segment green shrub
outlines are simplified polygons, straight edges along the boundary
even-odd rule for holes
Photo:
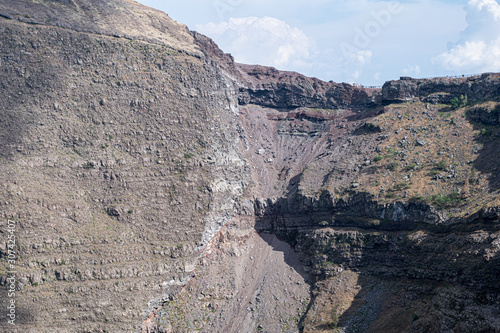
[[[490,137],[492,135],[492,131],[488,129],[484,128],[482,128],[478,133],[479,136],[483,136]]]
[[[387,147],[387,152],[390,154],[395,156],[396,154],[397,156],[397,153],[394,148],[390,147],[388,149]]]
[[[460,95],[460,97],[459,98],[455,97],[450,101],[451,106],[453,110],[458,109],[458,108],[467,106],[468,102],[468,100],[467,95]]]
[[[394,185],[389,188],[389,191],[399,191],[408,189],[412,186],[410,184],[406,183],[399,183]]]
[[[387,168],[392,171],[396,171],[398,167],[398,163],[394,162],[389,164],[388,163]]]
[[[383,156],[379,155],[377,155],[374,159],[375,162],[377,162],[383,159]]]
[[[411,171],[416,169],[417,168],[417,164],[416,163],[412,163],[410,164],[405,168],[409,171]]]
[[[334,329],[338,327],[339,321],[339,317],[335,311],[332,316],[331,321],[330,321],[326,324],[330,329]]]
[[[453,207],[455,207],[459,205],[463,202],[463,199],[459,194],[456,190],[451,193],[447,194],[443,194],[439,193],[431,196],[428,196],[425,200],[433,204],[436,208],[441,209]]]
[[[442,160],[436,164],[436,169],[441,170],[445,170],[447,166],[445,161],[443,160]]]

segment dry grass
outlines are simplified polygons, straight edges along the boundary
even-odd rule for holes
[[[385,108],[386,112],[368,121],[382,128],[384,133],[390,133],[390,137],[380,142],[372,159],[372,166],[362,171],[359,181],[362,185],[358,190],[369,192],[383,201],[389,202],[401,199],[413,199],[430,201],[440,208],[461,207],[464,212],[473,210],[471,205],[489,206],[498,204],[498,197],[495,165],[486,156],[496,159],[497,152],[495,148],[499,140],[499,128],[490,127],[483,130],[484,125],[473,123],[466,118],[467,107],[451,111],[447,106],[430,106],[420,102],[409,102],[404,104],[389,105]]]

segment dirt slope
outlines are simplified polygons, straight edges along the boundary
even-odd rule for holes
[[[15,1],[0,1],[0,212],[0,284],[9,287],[7,221],[16,222],[16,328],[0,321],[1,329],[16,332],[300,332],[496,332],[500,330],[499,268],[500,252],[499,105],[500,75],[492,73],[470,78],[419,80],[407,78],[386,83],[382,89],[365,89],[311,78],[266,67],[237,64],[208,38],[188,30],[161,12],[124,0]],[[1,289],[2,302],[10,301],[5,287]]]

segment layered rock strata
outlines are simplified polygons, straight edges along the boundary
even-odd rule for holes
[[[0,116],[1,200],[1,285],[8,285],[6,232],[8,220],[16,222],[16,332],[141,332],[258,332],[444,332],[499,331],[500,179],[497,168],[499,90],[498,73],[468,78],[409,79],[390,81],[380,89],[366,89],[343,83],[327,82],[267,67],[238,64],[205,36],[190,31],[160,12],[126,0],[18,1],[0,2],[0,75],[2,112]],[[455,110],[445,104],[466,94],[469,102]],[[7,289],[2,289],[2,300],[8,300]],[[13,329],[2,320],[2,329]]]

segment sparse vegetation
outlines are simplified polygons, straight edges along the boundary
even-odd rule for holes
[[[441,173],[440,172],[439,170],[431,170],[429,174],[431,176],[435,176]]]
[[[330,329],[334,329],[338,327],[339,321],[339,317],[336,311],[334,311],[332,315],[331,321],[327,323],[327,325]]]
[[[451,107],[454,110],[463,107],[467,106],[468,102],[468,100],[467,95],[460,95],[460,97],[455,97],[450,101]]]
[[[230,62],[207,62],[192,56],[203,50],[203,39],[193,55],[185,38],[171,50],[139,38],[105,38],[58,28],[49,41],[44,32],[54,26],[40,28],[32,44],[27,36],[14,36],[31,55],[42,63],[12,64],[32,74],[23,78],[13,70],[5,71],[6,82],[11,75],[16,88],[4,94],[25,101],[29,112],[18,112],[21,126],[30,116],[29,128],[11,146],[19,163],[5,159],[5,217],[20,218],[20,248],[27,258],[19,262],[20,273],[41,288],[28,288],[18,301],[27,309],[48,309],[49,324],[63,325],[68,318],[95,318],[87,330],[127,331],[125,325],[137,326],[150,290],[164,299],[152,318],[164,329],[182,333],[208,330],[207,322],[232,323],[243,315],[251,319],[254,331],[295,331],[307,320],[324,331],[339,331],[349,323],[351,330],[366,331],[385,321],[386,312],[409,325],[423,317],[411,328],[401,326],[400,331],[433,329],[424,316],[427,304],[447,305],[447,298],[460,294],[460,281],[475,282],[466,268],[449,289],[427,298],[442,285],[442,277],[456,276],[455,268],[479,266],[489,254],[494,266],[495,252],[472,255],[470,251],[492,248],[494,224],[441,223],[441,217],[468,222],[466,215],[498,203],[495,150],[498,130],[488,113],[480,113],[489,123],[463,119],[467,97],[439,91],[424,102],[425,95],[391,104],[380,99],[380,90],[360,90],[303,79],[306,89],[293,89],[296,81],[292,75],[284,100],[278,90],[281,77],[249,73],[256,85],[260,79],[279,104],[301,103],[305,96],[294,96],[314,89],[309,104],[342,106],[342,110],[312,109],[303,117],[302,109],[260,107],[267,95],[230,90],[236,85],[246,90],[255,85],[243,82],[248,75],[237,75],[226,92]],[[307,277],[287,257],[291,247],[273,249],[257,232],[263,219],[265,228],[309,258]],[[435,311],[436,320],[457,318],[467,329],[477,310],[470,317],[456,316],[453,309]],[[467,230],[486,229],[483,244],[467,241]],[[489,288],[489,265],[485,268],[479,284]],[[415,229],[424,235],[409,243],[404,237]],[[41,65],[49,66],[41,81],[34,77]],[[485,104],[489,113],[498,102],[496,96]],[[239,94],[250,97],[248,104],[238,106]],[[434,104],[457,95],[451,106]],[[98,299],[109,301],[97,310],[91,306]],[[436,214],[425,203],[440,209],[459,207]],[[343,98],[355,95],[357,104],[343,102]],[[144,28],[146,34],[149,21],[159,22],[151,12]],[[263,146],[266,153],[258,157],[254,148]],[[468,288],[466,304],[475,305]],[[365,109],[364,97],[377,109]],[[60,61],[74,70],[59,70]],[[322,98],[327,88],[336,94]],[[43,53],[55,58],[44,63]],[[420,282],[416,289],[410,288],[413,280]],[[482,95],[470,92],[471,101]],[[231,112],[238,107],[241,119]],[[404,286],[393,289],[397,279]],[[98,106],[104,95],[109,101]],[[20,24],[10,24],[20,33]],[[42,332],[45,323],[36,322]],[[41,51],[31,46],[43,44]],[[51,40],[59,45],[53,51]],[[472,203],[466,206],[466,193]],[[465,255],[452,256],[456,250]]]
[[[396,150],[394,148],[390,147],[388,149],[387,147],[387,152],[391,155],[396,156],[397,154]]]
[[[389,188],[389,191],[393,192],[398,191],[409,189],[411,186],[410,184],[406,183],[399,183],[394,185]]]
[[[411,171],[415,170],[417,168],[417,164],[416,163],[413,163],[409,164],[407,167],[406,165],[406,170]]]
[[[478,136],[482,136],[489,137],[492,135],[492,131],[490,129],[482,128],[477,134]]]
[[[444,209],[448,208],[455,207],[463,203],[464,200],[457,191],[453,191],[452,193],[444,194],[439,193],[437,194],[426,197],[425,200],[426,201],[432,204],[437,208],[440,209]]]
[[[397,170],[399,165],[397,164],[399,163],[394,162],[389,164],[388,163],[387,168],[392,171],[396,171]]]
[[[92,162],[88,162],[84,164],[83,167],[85,169],[93,169],[95,166],[96,165]]]
[[[438,170],[445,170],[447,166],[446,161],[444,160],[442,160],[436,164],[435,167]]]

